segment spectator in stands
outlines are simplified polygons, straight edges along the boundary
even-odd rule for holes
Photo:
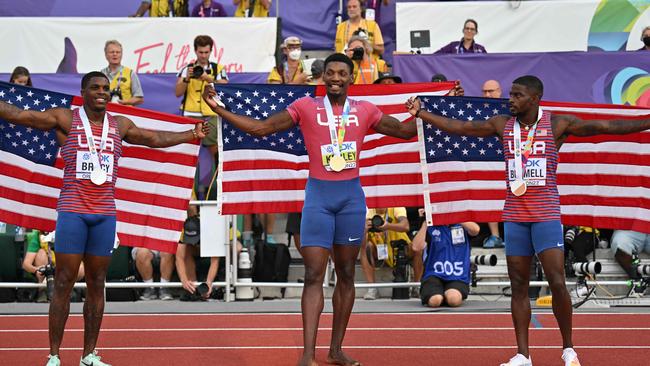
[[[324,65],[324,61],[321,59],[317,59],[312,63],[311,67],[312,79],[310,83],[312,85],[322,85],[324,84],[323,79]]]
[[[299,37],[291,36],[286,38],[280,46],[280,49],[283,55],[281,63],[272,69],[267,79],[267,82],[273,84],[300,84],[305,85],[309,83],[310,77],[306,72],[304,64],[301,59],[301,48],[302,42]]]
[[[194,283],[197,279],[196,262],[195,257],[200,257],[200,220],[198,216],[189,217],[185,222],[182,238],[178,245],[176,255],[176,264],[177,272],[183,287],[187,292],[181,295],[181,301],[190,301],[199,299],[196,287]],[[203,299],[208,299],[212,292],[212,284],[215,280],[218,272],[219,261],[219,257],[211,257],[208,271],[205,282],[208,286],[208,291],[203,295]]]
[[[136,268],[144,283],[153,283],[154,279],[154,264],[158,265],[160,270],[160,283],[166,283],[171,281],[174,268],[174,255],[170,253],[162,252],[145,248],[134,247],[131,252],[132,257],[136,264]],[[168,288],[163,287],[159,288],[157,293],[154,287],[145,288],[139,300],[153,300],[157,298],[161,300],[172,300],[173,298]]]
[[[363,240],[361,246],[361,263],[364,274],[368,283],[375,283],[375,261],[383,261],[390,267],[395,267],[395,256],[391,243],[402,239],[411,245],[411,241],[408,235],[409,227],[406,210],[403,206],[402,207],[386,208],[368,209],[366,216],[366,226]],[[423,272],[421,256],[413,254],[414,281],[418,281]],[[363,298],[367,300],[376,300],[378,293],[377,288],[369,288]]]
[[[447,77],[443,74],[439,73],[435,74],[434,74],[431,79],[431,82],[443,82],[447,81]]]
[[[374,21],[379,24],[380,22],[381,7],[383,2],[384,7],[389,5],[389,0],[361,0],[361,6],[365,9],[364,14],[365,19]]]
[[[221,4],[215,1],[209,0],[202,0],[202,2],[196,5],[192,11],[191,16],[194,17],[226,17],[227,15],[225,10]]]
[[[476,53],[488,53],[481,44],[476,43],[474,39],[478,32],[478,25],[476,21],[472,19],[467,19],[464,24],[463,33],[463,38],[459,41],[455,41],[448,44],[434,53],[439,54],[453,54]]]
[[[401,77],[392,74],[388,72],[384,72],[379,74],[379,78],[373,82],[375,83],[373,84],[393,84],[402,83],[402,81]]]
[[[422,278],[420,292],[422,304],[431,307],[438,307],[445,303],[451,307],[459,307],[469,294],[470,270],[470,247],[468,235],[477,235],[480,229],[478,224],[471,222],[465,222],[460,224],[427,226],[426,220],[424,220],[424,209],[419,209],[423,220],[421,227],[413,240],[413,250],[422,251],[426,249],[424,256],[424,274]]]
[[[352,60],[355,66],[354,75],[354,84],[372,84],[379,76],[379,72],[385,72],[385,63],[382,59],[380,64],[371,57],[371,51],[372,49],[368,40],[359,36],[353,36],[349,41],[346,51],[347,56]]]
[[[361,5],[360,0],[349,0],[347,4],[347,11],[349,18],[348,20],[340,23],[337,27],[335,39],[335,52],[343,52],[349,45],[351,38],[355,35],[366,38],[371,46],[371,50],[369,53],[375,59],[382,55],[384,51],[384,43],[381,31],[378,24],[373,20],[367,20],[361,17]]]
[[[110,89],[111,101],[119,104],[135,106],[144,103],[143,90],[137,74],[131,69],[121,64],[123,53],[122,45],[116,40],[110,40],[105,43],[104,51],[106,60],[108,61],[108,66],[100,71],[107,76],[110,82]]]
[[[500,235],[499,226],[499,222],[489,222],[488,225],[490,231],[490,235],[484,240],[483,244],[483,248],[504,248],[505,246],[502,239]],[[483,97],[490,98],[501,98],[502,93],[500,85],[498,81],[494,80],[488,80],[483,83],[482,89],[482,93]]]
[[[202,93],[205,87],[212,83],[228,83],[228,77],[224,66],[210,61],[210,55],[213,49],[214,43],[211,37],[207,35],[199,35],[194,40],[194,49],[196,56],[195,62],[190,63],[181,69],[177,76],[177,80],[175,88],[175,95],[178,97],[183,97],[180,108],[184,116],[204,120],[210,127],[210,133],[202,142],[210,151],[212,156],[216,156],[218,151],[217,144],[218,117],[202,99]]]
[[[640,254],[643,252],[650,254],[650,235],[645,233],[629,230],[615,230],[612,237],[611,244],[611,249],[614,254],[616,260],[619,264],[626,272],[630,278],[635,279],[639,278],[639,274],[635,270],[633,263],[633,254]]]
[[[41,235],[39,230],[33,230],[26,235],[26,242],[25,255],[22,264],[23,271],[35,276],[37,284],[46,281],[42,271],[49,262],[55,267],[56,261],[54,250],[50,248],[50,244],[54,239],[53,235]],[[47,302],[47,292],[42,288],[38,290],[37,302]],[[77,277],[77,281],[81,281],[84,277],[84,268],[83,261],[80,265]]]
[[[9,82],[12,83],[24,86],[33,86],[30,74],[27,68],[20,66],[14,67],[14,69],[10,77]]]
[[[131,15],[131,17],[143,17],[148,10],[150,17],[185,17],[189,16],[188,6],[189,8],[189,0],[142,0],[140,5],[135,14]]]
[[[641,41],[644,43],[644,46],[639,49],[638,51],[650,51],[650,26],[648,26],[643,29],[641,37]]]
[[[482,91],[483,97],[490,98],[501,98],[502,94],[502,91],[499,82],[495,80],[488,80],[486,81],[485,81],[482,87]]]
[[[235,17],[268,17],[271,4],[272,4],[272,0],[233,0],[233,4],[238,6],[235,12]]]

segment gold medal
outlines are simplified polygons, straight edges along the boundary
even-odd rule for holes
[[[341,156],[339,155],[335,155],[330,159],[329,164],[330,168],[334,171],[339,172],[345,168],[346,163],[345,159]]]
[[[524,180],[515,180],[511,182],[510,183],[510,189],[512,193],[516,196],[521,196],[525,193],[527,188],[526,184]]]

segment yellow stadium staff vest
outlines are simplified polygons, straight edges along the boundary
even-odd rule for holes
[[[170,10],[169,7],[169,0],[152,0],[151,7],[149,11],[150,17],[169,17]],[[186,0],[174,0],[173,3],[174,16],[187,16],[185,9],[187,7]]]
[[[368,236],[367,238],[368,242],[374,244],[384,244],[388,245],[388,258],[384,261],[388,266],[393,267],[395,266],[395,262],[394,253],[393,249],[390,244],[392,241],[403,240],[410,245],[411,241],[407,233],[403,232],[389,231],[383,232],[368,232]],[[385,220],[389,219],[390,223],[397,223],[398,219],[395,215],[393,208],[388,208],[387,213],[384,217]]]
[[[259,0],[254,4],[252,17],[269,17],[269,10],[264,8]],[[250,4],[249,0],[242,0],[238,6],[235,12],[234,17],[244,17],[246,9],[250,8]]]
[[[122,67],[121,71],[117,73],[113,79],[110,84],[110,89],[111,91],[116,89],[119,82],[119,86],[121,93],[121,100],[128,100],[132,98],[132,92],[131,88],[132,80],[131,76],[132,70],[127,67],[123,66]]]
[[[203,90],[208,84],[207,82],[193,78],[189,78],[189,82],[187,86],[186,99],[181,104],[180,109],[183,111],[199,113],[203,116],[215,116],[216,114],[202,98]],[[224,66],[210,62],[210,75],[216,80],[217,76],[220,75],[224,68]]]

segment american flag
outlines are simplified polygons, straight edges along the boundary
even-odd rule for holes
[[[560,163],[558,167],[558,188],[561,199],[562,223],[572,225],[581,225],[601,228],[628,229],[650,233],[650,144],[650,131],[626,135],[604,135],[579,138],[571,135],[560,148]],[[480,138],[448,134],[428,124],[423,123],[424,143],[421,153],[426,159],[427,173],[425,179],[426,190],[430,195],[433,222],[444,224],[472,221],[481,222],[500,221],[506,190],[503,146],[496,136]],[[497,114],[510,114],[505,99],[429,97],[421,97],[424,109],[446,117],[464,120],[485,120]],[[543,102],[541,107],[556,114],[573,114],[583,119],[650,118],[650,109],[621,106],[548,102]]]
[[[123,245],[143,247],[175,253],[191,193],[199,148],[198,143],[187,143],[164,149],[154,149],[142,146],[136,146],[123,142],[123,155],[120,161],[119,177],[115,187],[119,239]],[[59,148],[54,131],[43,131],[16,125],[0,119],[0,221],[35,229],[54,231],[57,216],[56,204],[62,182],[63,162],[58,153]],[[0,82],[0,100],[10,103],[24,110],[44,110],[57,107],[72,108],[80,107],[83,102],[79,97]],[[129,107],[110,104],[108,110],[115,115],[122,115],[132,120],[138,127],[157,130],[182,131],[188,130],[195,121],[181,117]]]
[[[261,138],[255,138],[233,127],[227,121],[223,121],[221,131],[220,171],[218,181],[222,214],[297,212],[302,209],[305,183],[308,176],[308,158],[302,135],[298,127]],[[422,182],[417,137],[407,141],[385,136],[371,131],[364,140],[363,151],[360,156],[360,176],[369,207],[422,206]],[[263,119],[286,108],[293,101],[304,96],[325,96],[324,86],[257,85],[242,85],[228,84],[218,86],[218,93],[230,111],[257,119]],[[453,86],[453,82],[435,83],[377,85],[351,85],[348,94],[350,98],[368,101],[378,106],[383,113],[391,115],[402,121],[410,120],[412,116],[404,109],[404,103],[409,97],[421,94],[446,95]]]

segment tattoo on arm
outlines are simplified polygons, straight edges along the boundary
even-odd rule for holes
[[[650,129],[650,119],[638,120],[627,119],[605,120],[583,120],[574,116],[569,115],[565,116],[558,116],[559,119],[566,124],[566,128],[564,131],[564,135],[586,136],[591,136],[601,134],[626,134],[638,132],[648,129]]]

